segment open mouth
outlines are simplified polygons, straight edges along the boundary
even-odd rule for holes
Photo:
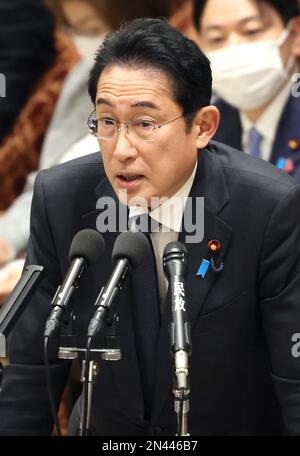
[[[132,182],[142,178],[144,176],[142,175],[137,174],[133,175],[125,175],[121,174],[117,176],[121,181],[126,182]]]

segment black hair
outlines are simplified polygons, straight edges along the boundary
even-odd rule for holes
[[[282,20],[285,25],[293,18],[299,15],[299,6],[297,0],[256,0],[257,3],[265,3],[272,7],[280,16]],[[208,0],[194,0],[193,20],[197,30],[199,30],[200,19],[202,16],[203,12]]]
[[[95,57],[95,63],[90,73],[89,86],[89,93],[93,103],[95,102],[98,81],[104,68],[110,65],[118,65],[139,68],[154,68],[164,71],[171,79],[174,99],[182,108],[188,130],[189,129],[196,113],[201,108],[210,104],[212,79],[209,60],[199,48],[196,43],[186,37],[173,27],[167,24],[166,20],[160,19],[143,18],[124,23],[118,31],[109,33],[102,44]]]

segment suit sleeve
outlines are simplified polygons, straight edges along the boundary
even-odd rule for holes
[[[43,347],[43,334],[45,323],[49,313],[51,300],[58,285],[61,281],[61,277],[57,254],[48,219],[42,171],[38,176],[36,180],[32,205],[30,238],[28,246],[26,263],[44,266],[47,274],[29,304],[20,317],[11,334],[9,344],[9,364],[4,371],[0,396],[0,435],[47,435],[51,433],[53,425],[46,386]],[[49,348],[49,361],[57,406],[67,381],[70,366],[69,362],[59,361],[57,357],[58,341],[54,341]]]
[[[298,353],[296,344],[300,337],[300,186],[294,186],[285,195],[275,208],[271,217],[265,234],[260,263],[260,285],[259,292],[264,329],[269,353],[271,374],[282,413],[285,429],[288,434],[300,435],[300,348]]]

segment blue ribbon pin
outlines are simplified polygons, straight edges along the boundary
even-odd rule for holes
[[[196,274],[196,276],[201,276],[203,280],[204,279],[210,265],[210,261],[203,259],[198,270]]]

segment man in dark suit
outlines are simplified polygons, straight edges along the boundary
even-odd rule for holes
[[[97,112],[89,121],[90,130],[99,138],[103,160],[95,154],[40,173],[35,184],[27,262],[44,265],[48,274],[14,329],[10,345],[10,363],[5,370],[0,398],[0,434],[49,434],[52,424],[44,377],[43,332],[53,294],[67,271],[69,246],[74,235],[82,228],[102,228],[103,200],[116,202],[117,214],[126,189],[129,217],[135,216],[142,206],[137,206],[137,196],[146,201],[147,211],[166,229],[150,234],[154,253],[131,274],[118,298],[122,359],[114,363],[103,360],[94,390],[91,414],[91,434],[99,435],[176,435],[176,419],[172,389],[173,368],[168,329],[171,317],[170,294],[163,276],[161,252],[168,241],[178,239],[186,244],[189,270],[186,282],[187,315],[190,322],[193,351],[190,358],[191,401],[188,428],[191,435],[300,434],[300,369],[297,346],[300,324],[300,189],[293,179],[269,164],[211,140],[218,126],[219,116],[217,108],[209,105],[211,94],[211,74],[208,60],[195,44],[161,20],[143,19],[129,24],[107,37],[97,56],[90,78],[89,90]],[[93,303],[101,287],[111,274],[110,257],[118,232],[103,232],[106,245],[100,268],[88,270],[82,279],[73,304],[79,346],[84,346],[87,325],[93,313]],[[71,363],[57,360],[57,339],[50,349],[50,366],[57,404],[67,380]],[[204,213],[197,214],[198,197],[204,197]],[[153,197],[167,197],[158,207],[151,205]],[[162,209],[172,204],[174,217],[168,218]],[[199,269],[204,259],[209,267],[200,277]],[[199,225],[204,222],[204,238],[199,240]],[[211,248],[211,241],[220,248],[215,254]],[[179,205],[187,196],[191,197],[183,208]],[[146,359],[152,361],[154,368],[149,371]]]
[[[221,120],[215,139],[245,152],[257,155],[287,172],[300,182],[300,135],[298,123],[300,112],[299,71],[300,41],[299,7],[296,0],[268,0],[264,1],[234,0],[227,2],[220,0],[194,0],[194,21],[199,33],[199,44],[211,61],[213,77],[213,88],[217,96],[215,103],[221,113]]]

